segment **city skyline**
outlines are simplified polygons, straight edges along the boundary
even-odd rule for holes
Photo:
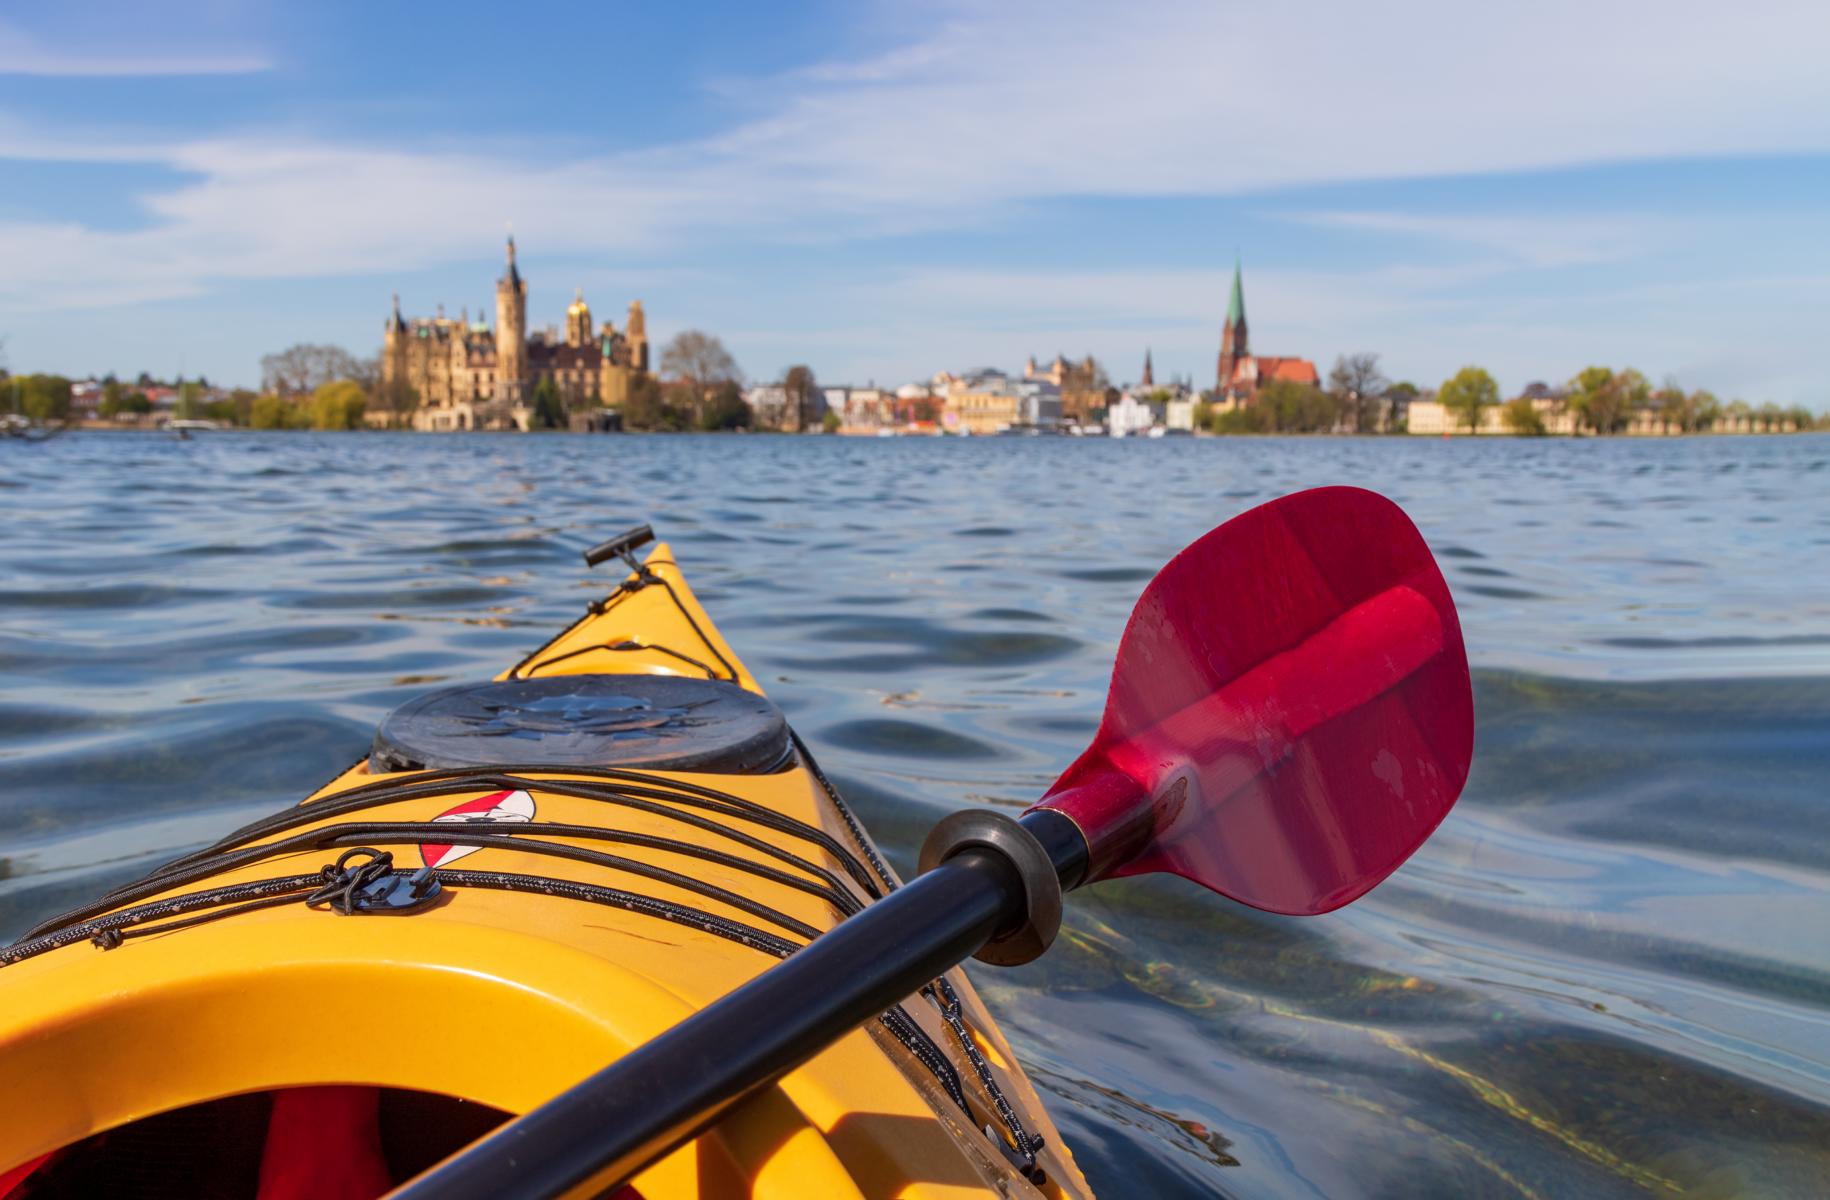
[[[1604,362],[1756,399],[1827,406],[1813,329],[1830,281],[1830,89],[1810,56],[1827,23],[1810,5],[1762,5],[1754,16],[1678,6],[1652,27],[1627,10],[1471,14],[1432,6],[1373,22],[1346,5],[1285,14],[1147,6],[1114,28],[1105,9],[811,8],[766,15],[739,8],[578,18],[578,36],[511,37],[507,14],[463,6],[434,32],[403,14],[222,4],[148,16],[128,6],[0,17],[0,167],[13,183],[0,203],[0,333],[15,371],[186,373],[253,384],[261,355],[296,341],[333,342],[370,357],[391,292],[420,314],[485,300],[475,281],[511,221],[540,290],[528,303],[531,327],[559,321],[574,291],[647,300],[657,344],[689,326],[719,334],[753,380],[806,361],[825,379],[894,385],[945,368],[1092,353],[1119,379],[1134,378],[1148,345],[1158,376],[1211,376],[1236,253],[1252,281],[1255,342],[1315,358],[1374,350],[1392,376],[1434,385],[1468,361],[1487,365],[1509,390]]]

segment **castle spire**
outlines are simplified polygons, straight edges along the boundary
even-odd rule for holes
[[[521,281],[517,268],[515,240],[511,232],[507,237],[506,250],[506,261],[507,267],[505,277],[510,284],[518,286]]]

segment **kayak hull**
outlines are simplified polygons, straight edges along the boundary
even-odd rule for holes
[[[148,1117],[227,1096],[344,1084],[432,1093],[513,1115],[526,1112],[767,969],[778,957],[768,946],[799,944],[871,900],[881,861],[803,751],[787,768],[764,774],[634,772],[620,782],[565,768],[510,770],[522,832],[561,828],[593,834],[542,837],[580,857],[537,854],[496,843],[453,850],[426,834],[392,835],[386,825],[421,827],[458,808],[500,807],[498,781],[456,779],[389,791],[416,773],[372,774],[365,759],[307,799],[284,831],[256,836],[232,848],[257,857],[207,878],[210,887],[318,872],[353,844],[388,851],[402,870],[430,864],[454,885],[410,913],[347,915],[289,902],[129,939],[104,952],[81,940],[0,969],[0,1172]],[[915,996],[900,1007],[918,1038],[878,1022],[852,1032],[633,1181],[642,1197],[1084,1195],[1088,1190],[1009,1046],[960,970],[944,980],[959,1004],[955,1026],[937,996]],[[722,677],[757,694],[762,690],[709,622],[663,544],[644,564],[656,583],[623,588],[503,677],[625,673]],[[998,1092],[1040,1142],[1040,1189],[1020,1172],[995,1124]],[[580,901],[581,889],[640,898],[716,919],[707,928],[641,908]],[[554,881],[555,893],[455,881],[512,876]],[[358,830],[332,845],[266,852],[283,839],[338,836],[339,827]],[[942,1051],[956,1084],[920,1058],[923,1045]],[[759,931],[755,945],[732,940],[728,926]],[[495,827],[456,822],[452,840]],[[193,883],[150,895],[137,904],[196,890]],[[733,816],[714,796],[733,797],[750,816]]]

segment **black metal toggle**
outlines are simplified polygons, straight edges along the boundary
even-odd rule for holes
[[[323,868],[324,885],[307,897],[306,905],[313,908],[325,905],[340,915],[371,914],[398,915],[416,911],[431,904],[443,893],[433,868],[426,866],[410,874],[393,870],[392,853],[359,846],[347,851],[333,864]],[[358,866],[349,867],[350,859],[365,855],[369,857]]]
[[[584,560],[588,566],[594,567],[614,557],[621,557],[632,570],[641,573],[640,566],[633,556],[633,552],[653,541],[655,536],[651,525],[644,523],[623,532],[585,551]]]

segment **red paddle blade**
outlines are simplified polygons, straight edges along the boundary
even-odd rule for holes
[[[1086,879],[1169,871],[1255,907],[1294,915],[1326,912],[1357,899],[1400,865],[1444,818],[1465,784],[1473,747],[1471,684],[1457,616],[1445,581],[1418,530],[1394,503],[1368,490],[1332,487],[1301,492],[1260,506],[1223,524],[1180,552],[1144,590],[1120,643],[1104,718],[1094,741],[1037,806],[1069,815],[1086,835],[1092,856]]]

